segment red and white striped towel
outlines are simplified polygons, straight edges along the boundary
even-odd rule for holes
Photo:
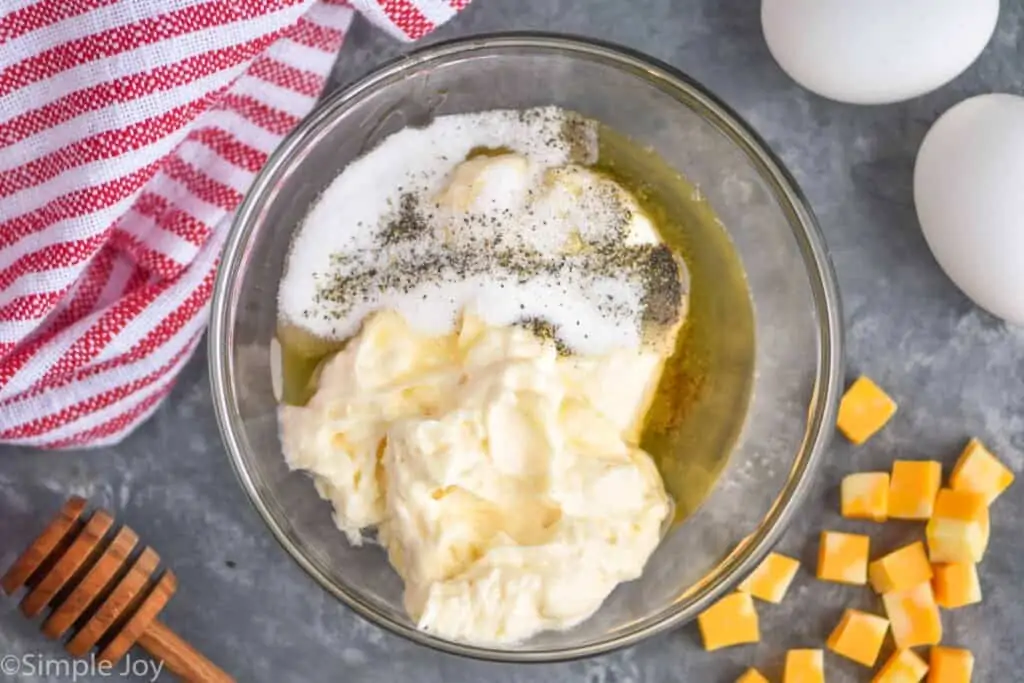
[[[0,12],[0,441],[54,448],[97,446],[118,441],[156,409],[200,340],[206,321],[214,274],[231,216],[252,178],[284,135],[314,106],[356,10],[401,40],[418,39],[467,4],[468,0],[3,0]]]

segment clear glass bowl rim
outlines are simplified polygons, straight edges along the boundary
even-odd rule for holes
[[[228,235],[214,286],[208,341],[209,372],[215,413],[232,468],[250,501],[286,552],[327,591],[368,621],[419,644],[452,654],[499,662],[557,662],[593,656],[628,646],[693,619],[759,564],[791,522],[810,487],[833,432],[844,374],[841,303],[836,278],[818,222],[796,181],[751,126],[704,87],[674,67],[626,47],[599,40],[554,33],[529,31],[490,33],[439,42],[415,49],[382,65],[358,81],[324,98],[275,150],[257,176],[236,213]],[[238,434],[243,430],[237,407],[231,355],[226,348],[232,322],[229,311],[248,239],[261,213],[261,204],[278,171],[285,167],[326,122],[359,98],[395,76],[415,72],[432,62],[464,57],[496,48],[544,49],[602,61],[637,74],[662,89],[685,93],[696,113],[736,144],[759,171],[787,216],[804,259],[818,315],[819,357],[805,435],[788,479],[759,528],[721,562],[715,577],[693,596],[671,604],[657,616],[646,619],[630,631],[582,646],[530,651],[501,650],[445,640],[390,619],[354,593],[340,589],[306,559],[269,512],[245,463]]]

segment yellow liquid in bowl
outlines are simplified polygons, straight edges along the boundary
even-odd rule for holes
[[[599,167],[633,193],[654,222],[667,245],[683,258],[689,271],[689,308],[672,356],[667,361],[644,426],[641,445],[654,458],[670,495],[675,499],[677,523],[691,514],[707,497],[724,468],[743,427],[750,400],[754,376],[755,342],[753,306],[742,265],[723,225],[694,187],[652,149],[644,148],[608,128],[601,127]]]

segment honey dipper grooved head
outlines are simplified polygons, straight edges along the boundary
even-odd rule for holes
[[[72,634],[65,647],[71,655],[82,656],[97,648],[99,661],[116,663],[137,643],[184,680],[228,682],[234,680],[158,621],[157,617],[176,590],[178,580],[170,569],[158,574],[160,557],[152,548],[141,546],[137,535],[128,527],[118,527],[111,515],[101,509],[85,515],[86,500],[74,496],[62,507],[61,511],[0,579],[0,587],[9,595],[23,587],[29,589],[21,602],[21,611],[30,618],[52,608],[41,629],[50,639]]]

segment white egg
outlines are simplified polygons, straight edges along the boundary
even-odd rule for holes
[[[1024,97],[1004,94],[992,94],[971,98],[953,107],[936,122],[926,136],[918,153],[914,174],[914,200],[925,238],[938,263],[959,288],[983,308],[1012,323],[1024,325]]]
[[[784,71],[804,87],[827,98],[855,104],[876,104],[896,102],[918,96],[944,85],[965,70],[981,53],[993,33],[999,15],[999,0],[762,0],[762,26],[769,49]]]

